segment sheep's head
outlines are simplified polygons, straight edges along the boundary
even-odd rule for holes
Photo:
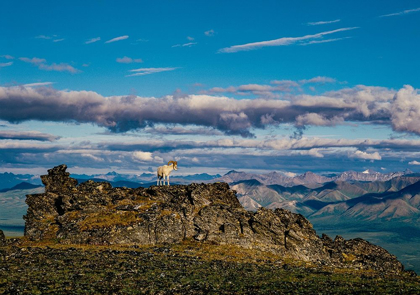
[[[169,161],[168,164],[168,166],[170,166],[172,162],[173,166],[173,169],[176,170],[177,170],[177,161]]]

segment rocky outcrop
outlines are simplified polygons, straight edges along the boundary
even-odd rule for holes
[[[0,247],[4,246],[5,244],[6,246],[6,239],[4,234],[2,230],[0,230]]]
[[[41,177],[45,187],[45,194],[28,195],[26,201],[29,207],[25,219],[25,236],[32,240],[53,239],[66,244],[154,244],[177,243],[187,239],[220,244],[231,244],[273,252],[290,258],[322,264],[363,269],[373,269],[388,272],[399,272],[403,270],[403,265],[385,250],[360,239],[346,241],[338,237],[334,241],[326,236],[318,237],[310,222],[301,215],[282,209],[269,210],[261,207],[257,212],[246,211],[240,204],[235,194],[226,183],[198,184],[130,189],[124,188],[113,188],[109,183],[88,181],[78,185],[76,180],[70,177],[64,164],[49,170],[47,175]]]

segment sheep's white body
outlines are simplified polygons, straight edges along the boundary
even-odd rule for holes
[[[157,185],[165,185],[165,180],[167,180],[167,185],[169,185],[169,175],[172,170],[177,170],[177,162],[175,161],[170,161],[169,160],[168,165],[165,165],[158,167],[157,172]],[[163,182],[162,180],[163,178]]]

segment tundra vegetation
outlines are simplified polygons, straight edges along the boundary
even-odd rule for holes
[[[65,172],[67,166],[63,165],[49,170],[49,174],[42,177],[46,193],[28,195],[25,234],[23,238],[5,239],[0,231],[0,293],[11,294],[73,294],[100,293],[139,294],[143,293],[160,294],[228,294],[301,293],[348,294],[349,290],[358,293],[411,294],[420,293],[420,280],[414,272],[406,271],[398,260],[384,249],[361,239],[345,240],[338,235],[334,240],[325,235],[317,236],[310,223],[302,215],[279,209],[275,210],[261,209],[256,212],[246,211],[239,203],[233,191],[225,183],[183,185],[134,189],[114,188],[108,183],[87,182],[80,185]]]

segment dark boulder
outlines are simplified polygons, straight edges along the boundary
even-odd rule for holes
[[[2,230],[0,230],[0,247],[5,246],[6,244],[6,239],[4,234]]]

